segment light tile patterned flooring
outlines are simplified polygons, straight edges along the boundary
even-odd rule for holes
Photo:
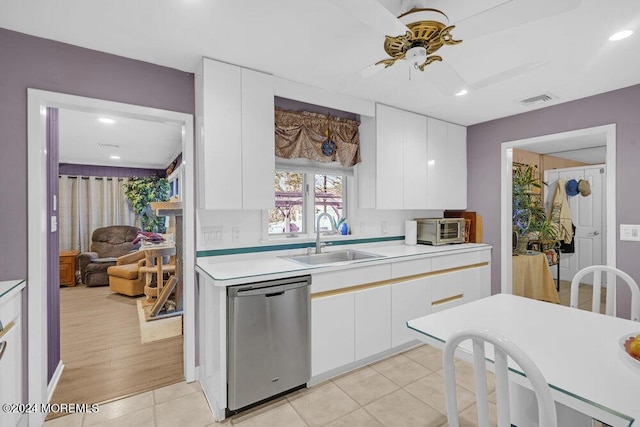
[[[344,426],[435,427],[447,425],[441,350],[427,345],[423,345],[306,389],[298,391],[232,417],[219,424],[215,423],[198,383],[188,384],[183,382],[102,405],[99,412],[92,414],[73,414],[45,422],[45,427],[124,426],[160,427],[169,426],[192,427],[219,425],[250,427]],[[472,364],[456,361],[457,385],[461,426],[476,426],[476,412]],[[495,387],[493,375],[489,373],[488,382],[492,426],[495,425]],[[591,309],[590,286],[580,288],[580,308]],[[561,282],[560,298],[564,306],[569,304],[569,282]]]

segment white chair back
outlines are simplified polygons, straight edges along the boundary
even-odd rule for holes
[[[457,403],[454,358],[455,350],[461,342],[471,339],[473,343],[474,373],[475,380],[478,427],[490,427],[489,416],[488,394],[486,377],[485,341],[493,345],[495,358],[496,390],[498,427],[511,427],[508,370],[508,357],[516,362],[522,371],[530,381],[538,403],[539,427],[557,427],[557,418],[555,404],[549,387],[544,377],[533,361],[518,347],[506,338],[492,333],[486,330],[474,329],[466,329],[453,334],[446,342],[443,359],[445,378],[445,388],[448,422],[450,427],[459,427],[458,408]]]
[[[578,298],[580,281],[587,275],[593,273],[592,311],[600,313],[602,279],[602,274],[607,272],[606,315],[616,316],[615,302],[616,292],[616,286],[609,286],[616,283],[615,278],[619,277],[624,280],[629,287],[631,292],[631,319],[640,322],[640,289],[634,279],[624,272],[614,267],[602,265],[590,266],[578,271],[572,280],[571,285],[571,290],[570,307],[574,308],[578,308],[579,304]]]

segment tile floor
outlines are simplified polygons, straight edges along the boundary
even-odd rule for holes
[[[217,425],[277,427],[316,426],[395,426],[408,427],[419,426],[432,427],[446,425],[446,413],[441,351],[431,346],[423,345],[304,390],[300,390],[276,400],[232,417]],[[125,426],[173,426],[190,427],[214,425],[214,421],[198,383],[188,384],[183,382],[100,406],[99,412],[92,414],[72,414],[46,422],[44,427]],[[457,370],[459,406],[461,413],[461,426],[476,426],[475,399],[473,388],[473,370],[472,365],[459,361]],[[490,392],[496,388],[491,374],[488,381]],[[495,418],[495,405],[491,403],[492,410]],[[493,392],[489,399],[494,402]]]
[[[447,425],[441,350],[427,345],[423,345],[304,390],[300,390],[232,417],[219,424],[215,423],[198,383],[189,384],[182,382],[99,406],[99,412],[92,414],[72,414],[46,422],[44,427],[127,426],[158,427],[169,426],[192,427],[219,425],[250,427],[344,426],[435,427]],[[457,361],[457,383],[461,426],[476,426],[473,366],[465,362]],[[489,373],[488,382],[492,424],[495,425],[495,386],[493,375]],[[580,308],[591,308],[591,287],[580,288]],[[561,282],[560,297],[563,305],[568,305],[570,282]]]

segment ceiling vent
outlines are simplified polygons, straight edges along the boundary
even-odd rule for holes
[[[550,92],[547,92],[540,95],[535,96],[525,99],[519,101],[520,104],[524,106],[534,106],[547,103],[552,101],[558,99],[558,97]]]

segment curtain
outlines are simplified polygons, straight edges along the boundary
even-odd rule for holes
[[[275,113],[275,152],[276,156],[289,159],[296,158],[304,158],[323,163],[338,161],[345,167],[351,167],[360,162],[358,121],[328,116],[320,114],[302,111],[298,112],[283,110],[276,108]],[[330,139],[336,146],[329,146],[325,143]]]
[[[59,177],[59,220],[60,251],[64,251],[77,249],[82,252],[89,251],[91,242],[91,235],[96,228],[113,225],[136,225],[137,219],[135,214],[130,207],[122,186],[129,178],[85,177],[63,175]]]

